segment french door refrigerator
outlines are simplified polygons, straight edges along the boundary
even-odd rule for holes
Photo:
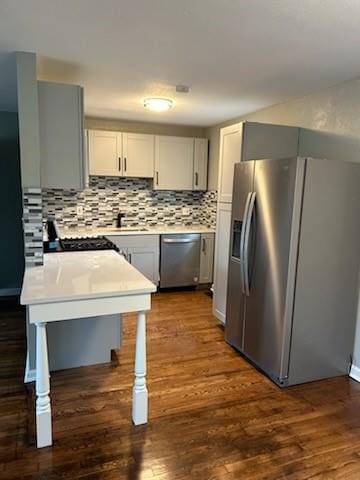
[[[350,162],[296,157],[287,159],[244,161],[235,165],[233,195],[225,335],[226,341],[250,360],[280,386],[285,386],[349,373],[353,349],[359,288],[360,238],[360,164]]]

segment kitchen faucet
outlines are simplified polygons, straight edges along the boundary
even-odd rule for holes
[[[121,224],[122,222],[122,218],[126,217],[124,216],[126,215],[120,212],[117,215],[116,223],[116,227],[119,228],[123,227],[122,226]]]

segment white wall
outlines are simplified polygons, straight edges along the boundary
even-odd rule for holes
[[[184,136],[197,137],[204,137],[206,128],[198,127],[166,124],[146,122],[141,122],[122,120],[90,117],[86,117],[85,122],[86,128],[92,129],[111,130],[135,133],[146,133],[156,135]]]
[[[316,157],[316,151],[312,151],[314,146],[312,139],[314,135],[312,131],[316,131],[317,138],[321,135],[323,139],[321,147],[322,155],[332,159],[340,159],[360,162],[360,77],[330,88],[316,92],[312,94],[263,109],[251,114],[233,119],[206,129],[206,135],[210,141],[209,172],[209,189],[216,189],[219,157],[219,133],[221,127],[245,120],[304,127],[310,130],[304,132],[304,144],[308,151],[299,152],[302,154],[310,154]],[[360,368],[360,304],[359,306],[356,338],[354,352],[354,365]]]

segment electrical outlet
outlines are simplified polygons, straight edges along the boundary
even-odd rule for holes
[[[188,207],[183,207],[182,210],[182,215],[190,215],[190,208]]]
[[[80,206],[80,205],[76,207],[76,211],[77,215],[83,215],[83,206]]]

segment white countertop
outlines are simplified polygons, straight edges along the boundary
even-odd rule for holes
[[[210,227],[200,226],[195,226],[168,226],[146,227],[126,227],[119,229],[115,227],[110,227],[68,228],[70,229],[60,228],[60,233],[62,238],[71,237],[76,237],[97,236],[102,235],[106,236],[123,235],[149,235],[172,234],[202,233],[215,233],[215,229]]]
[[[26,269],[24,276],[20,302],[24,305],[107,297],[155,292],[157,287],[145,277],[116,252],[112,250],[104,251],[65,252],[57,253],[48,253],[44,255],[44,265]]]

